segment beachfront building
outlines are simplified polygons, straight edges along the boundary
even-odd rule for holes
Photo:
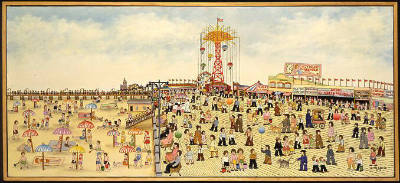
[[[127,102],[128,106],[128,110],[131,112],[143,112],[147,110],[147,108],[152,108],[152,104],[151,100],[137,99],[133,100],[128,100]]]
[[[269,92],[268,94],[282,95],[285,96],[291,96],[293,90],[294,78],[288,76],[282,73],[280,73],[275,76],[269,76],[268,79],[268,88]]]

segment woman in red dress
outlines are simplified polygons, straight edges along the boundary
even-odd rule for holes
[[[144,146],[145,150],[149,150],[150,139],[149,132],[147,131],[145,131],[144,140]]]

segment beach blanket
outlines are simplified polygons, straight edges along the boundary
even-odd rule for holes
[[[58,140],[50,140],[49,144],[48,145],[53,148],[54,151],[59,150]],[[62,151],[68,151],[69,149],[69,147],[67,147],[66,147],[64,142],[63,141],[62,147]],[[71,141],[68,143],[70,146],[70,147],[75,145],[76,145],[76,142],[75,141]]]

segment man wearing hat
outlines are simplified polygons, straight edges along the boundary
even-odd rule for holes
[[[306,150],[301,150],[302,156],[296,160],[300,161],[300,171],[307,171],[307,161]]]

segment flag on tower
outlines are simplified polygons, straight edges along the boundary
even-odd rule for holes
[[[223,19],[221,18],[217,18],[217,22],[223,22]]]

